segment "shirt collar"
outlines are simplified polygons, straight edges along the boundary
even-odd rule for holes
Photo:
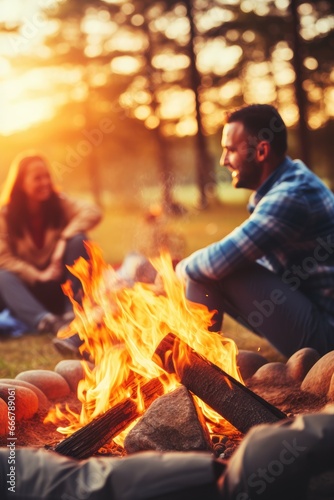
[[[255,207],[259,202],[270,190],[273,186],[281,177],[285,172],[288,169],[293,165],[293,163],[290,157],[286,156],[282,162],[279,165],[261,185],[258,190],[252,193],[249,200],[248,207],[249,212],[252,213]]]

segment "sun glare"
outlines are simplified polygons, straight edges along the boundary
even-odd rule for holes
[[[54,108],[52,98],[46,98],[32,99],[22,101],[2,103],[2,110],[3,116],[6,116],[6,121],[0,121],[0,133],[3,135],[8,136],[15,132],[26,129],[40,122],[53,118],[54,114]]]
[[[166,13],[159,2],[147,12],[147,20],[153,36],[164,34],[169,40],[168,45],[155,45],[152,52],[151,71],[145,70],[147,63],[148,38],[143,29],[138,29],[145,21],[144,15],[136,13],[135,3],[124,0],[103,0],[98,7],[92,1],[77,24],[71,19],[57,19],[58,8],[67,0],[12,0],[0,2],[0,20],[4,29],[0,31],[0,91],[2,111],[0,133],[7,136],[54,117],[60,103],[85,101],[92,86],[95,90],[106,86],[111,78],[117,75],[134,76],[133,82],[143,79],[144,85],[128,84],[121,94],[119,102],[121,106],[130,110],[130,114],[143,122],[147,128],[155,128],[160,124],[171,133],[181,136],[196,134],[194,91],[177,88],[182,77],[187,75],[191,61],[189,55],[177,50],[171,41],[176,40],[179,48],[188,43],[190,26],[184,5],[180,4]],[[200,35],[195,42],[196,62],[202,78],[200,93],[204,122],[210,134],[221,126],[221,108],[231,106],[231,102],[240,97],[246,102],[277,102],[288,110],[288,122],[295,123],[295,109],[292,99],[285,100],[290,90],[294,88],[295,74],[292,63],[293,53],[287,42],[281,41],[274,46],[269,63],[255,56],[263,53],[255,47],[252,60],[242,64],[241,71],[237,66],[241,61],[245,44],[253,45],[256,29],[228,29],[224,36],[213,38],[201,36],[209,29],[233,20],[237,13],[226,5],[236,5],[246,14],[253,12],[261,16],[267,15],[271,0],[239,0],[219,1],[215,7],[205,0],[201,0],[194,10],[195,22]],[[301,35],[306,41],[327,33],[334,28],[334,16],[324,15],[307,1],[298,6],[301,19]],[[333,89],[331,85],[320,97],[320,89],[307,90],[311,103],[322,100],[326,119],[320,115],[319,106],[313,113],[311,128],[320,126],[333,115]],[[65,58],[72,45],[91,61],[87,65],[81,57],[71,63],[52,66],[53,56]],[[307,54],[303,61],[305,69],[314,72],[319,71],[319,82],[322,77],[320,60]],[[151,113],[150,105],[154,95],[145,89],[151,86],[157,76],[157,96],[159,103],[159,113]],[[288,8],[289,0],[274,0],[275,8],[283,10]],[[95,71],[88,84],[83,76],[90,63]],[[48,35],[60,35],[54,47],[46,42]],[[126,16],[130,16],[132,25],[125,23]],[[224,76],[233,70],[233,78]],[[108,63],[100,64],[101,57]],[[109,4],[119,8],[108,9]],[[220,79],[220,84],[212,83]]]

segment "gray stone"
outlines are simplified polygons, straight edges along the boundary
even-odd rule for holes
[[[53,371],[49,370],[41,370],[30,370],[19,373],[16,377],[16,379],[25,381],[30,383],[36,386],[45,394],[48,399],[53,400],[58,400],[65,397],[69,395],[71,391],[69,386],[65,379],[59,374]]]
[[[55,366],[55,372],[61,375],[67,382],[72,392],[77,393],[78,382],[84,378],[84,370],[82,365],[82,361],[78,360],[62,360]]]
[[[5,384],[9,384],[15,387],[24,387],[29,389],[33,391],[36,395],[38,399],[39,407],[39,411],[47,410],[50,406],[50,402],[44,393],[36,386],[28,382],[22,380],[12,379],[0,379],[0,384],[5,383]]]
[[[154,401],[142,417],[125,438],[124,447],[127,453],[132,453],[146,450],[169,451],[211,450],[211,442],[207,428],[202,413],[197,407],[193,398],[189,392],[184,386],[180,386],[172,392],[164,395]]]
[[[320,359],[320,355],[316,350],[312,348],[307,347],[299,350],[290,357],[286,363],[288,375],[296,381],[301,382],[303,381],[306,375],[315,363]]]
[[[2,399],[0,397],[0,436],[3,436],[7,435],[8,431],[8,408],[6,402]]]
[[[0,398],[4,400],[8,404],[8,397],[12,400],[15,405],[15,421],[18,422],[25,419],[30,419],[37,413],[38,409],[38,399],[35,393],[31,390],[27,388],[23,387],[15,387],[11,384],[2,383],[0,386]]]
[[[269,384],[272,386],[280,386],[285,385],[292,381],[291,377],[288,376],[287,371],[286,364],[281,362],[270,362],[260,367],[252,377],[252,381],[254,381]]]
[[[334,372],[334,351],[330,351],[316,362],[306,375],[301,385],[301,389],[306,392],[316,395],[320,397],[327,395],[329,390],[332,376]]]
[[[267,359],[258,353],[252,351],[244,350],[239,350],[237,357],[237,364],[241,375],[244,380],[251,378],[258,369],[263,365],[268,363]]]

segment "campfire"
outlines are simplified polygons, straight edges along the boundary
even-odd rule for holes
[[[78,458],[85,458],[96,452],[102,446],[111,440],[121,446],[138,419],[143,416],[152,403],[163,395],[172,394],[180,385],[184,386],[193,400],[198,418],[204,427],[203,433],[214,433],[218,428],[229,434],[234,428],[244,434],[252,425],[264,422],[274,422],[287,416],[245,387],[236,364],[237,349],[235,343],[221,334],[209,331],[214,312],[201,305],[192,303],[186,300],[183,287],[175,275],[170,255],[165,253],[150,262],[163,281],[163,290],[158,290],[152,282],[148,283],[124,280],[110,265],[106,264],[99,248],[94,243],[87,243],[90,260],[79,259],[70,271],[81,281],[84,293],[81,305],[74,300],[69,286],[64,285],[64,291],[71,299],[76,317],[67,330],[62,332],[63,338],[77,332],[83,341],[80,350],[89,354],[90,361],[83,361],[84,378],[79,382],[77,396],[81,404],[79,413],[68,406],[58,406],[49,411],[45,421],[59,425],[57,429],[66,438],[54,448],[60,453]]]

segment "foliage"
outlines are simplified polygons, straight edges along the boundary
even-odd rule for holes
[[[251,0],[185,0],[181,1],[135,0],[46,0],[40,3],[47,17],[39,30],[33,26],[35,18],[23,18],[21,25],[3,24],[4,33],[11,42],[16,29],[19,38],[12,45],[14,49],[9,59],[18,74],[32,74],[35,68],[43,70],[49,85],[40,86],[40,76],[31,79],[26,94],[29,99],[37,99],[40,90],[51,95],[55,113],[49,130],[47,125],[34,134],[32,129],[26,133],[22,143],[35,141],[44,145],[56,164],[54,170],[60,182],[89,184],[96,199],[100,201],[103,191],[130,187],[123,177],[130,178],[130,184],[162,181],[165,199],[170,198],[173,185],[190,178],[198,184],[202,197],[206,194],[205,186],[216,182],[219,153],[219,134],[226,111],[242,104],[253,102],[268,102],[277,104],[294,138],[301,104],[296,100],[296,76],[301,76],[302,89],[307,100],[307,121],[311,130],[327,130],[334,114],[333,53],[333,3],[326,1],[303,2],[278,0],[255,1]],[[293,21],[290,6],[297,5],[300,24],[299,34],[302,76],[294,66]],[[111,130],[98,145],[86,140],[95,136],[103,119],[109,119]],[[316,167],[330,175],[329,161],[325,156]],[[175,160],[181,155],[188,158],[180,169]]]

